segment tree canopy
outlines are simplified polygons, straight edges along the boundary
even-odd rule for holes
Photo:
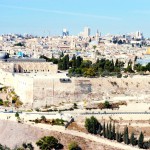
[[[99,128],[101,125],[98,121],[93,115],[91,118],[86,118],[85,123],[85,127],[89,133],[96,134],[99,132],[102,132],[98,130],[100,130],[100,128]],[[102,130],[102,129],[101,128],[101,130]]]
[[[55,137],[51,136],[44,136],[44,137],[40,139],[40,140],[36,142],[36,145],[39,146],[40,149],[42,150],[46,150],[59,149],[61,145]]]

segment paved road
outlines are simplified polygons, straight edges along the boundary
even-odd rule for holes
[[[65,114],[76,115],[84,115],[82,116],[87,115],[134,115],[139,114],[143,115],[141,114],[146,115],[150,115],[150,112],[109,112],[105,111],[103,112],[85,112],[81,113],[75,112],[61,112],[61,114]],[[59,113],[57,112],[19,112],[19,114],[35,115],[56,115]],[[8,113],[12,114],[14,113],[15,115],[16,111],[15,112],[9,111],[8,112],[6,111],[0,111],[0,113],[5,113],[10,114]]]
[[[97,113],[91,112],[93,113],[88,112],[86,113],[80,113],[80,115],[115,115],[126,114],[124,115],[129,114],[129,115],[132,114],[141,114],[145,115],[146,114],[150,114],[150,112],[107,112]]]

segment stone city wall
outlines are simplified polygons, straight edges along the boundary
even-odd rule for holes
[[[60,81],[60,79],[55,78],[53,79],[46,80],[42,79],[38,79],[34,81],[34,91],[33,89],[34,97],[33,95],[34,103],[34,107],[38,107],[48,105],[46,106],[53,105],[61,105],[62,102],[67,103],[71,102],[73,103],[77,101],[80,101],[86,98],[87,98],[89,92],[90,94],[91,90],[91,85],[89,81],[90,80],[82,80],[72,79],[69,81]]]
[[[48,81],[36,81],[37,85],[34,85],[34,102],[35,106],[48,105],[61,105],[61,103],[67,103],[71,102],[73,103],[88,100],[86,101],[99,100],[103,100],[110,99],[114,97],[119,96],[121,95],[125,97],[126,96],[137,97],[134,99],[139,101],[138,97],[142,95],[149,96],[144,98],[145,101],[149,101],[150,93],[150,89],[149,91],[150,85],[150,78],[148,77],[142,77],[138,76],[140,77],[128,78],[97,78],[99,79],[93,78],[89,79],[85,78],[72,78],[70,83],[63,83],[56,79]]]
[[[33,107],[39,107],[53,105],[60,105],[63,103],[74,103],[87,100],[87,101],[100,100],[104,100],[108,99],[110,100],[114,97],[120,96],[121,95],[125,97],[126,96],[134,96],[136,101],[140,101],[139,97],[143,95],[144,97],[142,101],[146,101],[149,102],[150,96],[150,77],[148,76],[137,76],[125,78],[116,78],[112,77],[106,78],[72,78],[69,80],[64,80],[54,75],[52,78],[49,76],[45,77],[41,77],[37,75],[35,77],[28,75],[19,74],[15,74],[8,72],[7,72],[0,70],[0,83],[4,84],[6,86],[10,86],[14,88],[16,93],[24,104],[27,104]],[[66,79],[68,78],[63,78]]]

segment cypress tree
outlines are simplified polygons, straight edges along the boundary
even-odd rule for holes
[[[115,124],[113,124],[112,135],[112,139],[115,140],[116,140],[116,133],[115,128]]]
[[[64,57],[64,55],[63,50],[61,54],[60,53],[60,58],[63,57]]]
[[[62,59],[63,61],[63,70],[67,70],[69,68],[69,64],[68,57],[67,55]]]
[[[108,71],[110,70],[111,62],[108,60],[105,61],[104,69]]]
[[[117,58],[116,60],[115,65],[115,67],[119,67],[119,63]]]
[[[112,140],[112,126],[110,121],[109,128],[109,139]]]
[[[106,134],[106,138],[108,139],[109,137],[109,133],[108,124],[107,122]]]
[[[72,67],[75,68],[76,68],[76,57],[77,56],[73,55],[72,60]]]
[[[117,130],[116,137],[117,142],[120,142],[118,143],[122,142],[122,134],[118,131]]]
[[[83,60],[83,57],[82,59],[79,55],[76,60],[76,66],[78,69],[81,65]]]
[[[129,137],[128,128],[127,126],[127,130],[126,139],[126,144],[129,144]]]
[[[110,72],[114,71],[114,67],[115,68],[113,59],[112,59],[110,68]]]
[[[125,144],[129,144],[129,137],[128,133],[128,129],[127,125],[124,129],[124,142]]]
[[[134,136],[134,135],[133,131],[130,138],[130,142],[132,145],[133,146],[137,145],[136,144],[136,140]]]
[[[61,70],[65,70],[69,69],[69,55],[64,56],[61,60],[60,58],[58,61],[58,68]],[[52,60],[53,58],[53,61],[57,61],[56,60],[53,56]]]
[[[106,130],[105,123],[104,121],[103,128],[103,135],[105,139],[106,137]]]
[[[124,128],[123,139],[123,140],[126,145],[126,129],[127,127]]]
[[[143,148],[144,140],[144,136],[142,132],[141,131],[138,141],[138,146],[139,148]]]

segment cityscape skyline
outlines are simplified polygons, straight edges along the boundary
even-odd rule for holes
[[[98,29],[103,35],[108,33],[113,34],[124,34],[140,30],[143,32],[146,37],[150,37],[150,33],[149,29],[150,23],[147,21],[149,17],[150,12],[148,7],[150,3],[148,0],[140,1],[142,0],[135,0],[131,1],[127,0],[125,2],[121,2],[121,4],[119,0],[114,0],[113,2],[107,1],[100,1],[96,0],[92,1],[87,1],[83,0],[82,2],[78,0],[74,2],[67,0],[58,1],[53,1],[43,0],[45,1],[37,0],[32,0],[29,4],[29,0],[25,1],[13,0],[15,1],[6,0],[8,1],[1,1],[0,4],[0,18],[1,16],[0,34],[14,33],[18,33],[22,34],[26,33],[36,35],[61,35],[63,28],[69,29],[70,35],[76,35],[83,30],[84,26],[87,26],[91,28],[91,34],[95,34]]]

